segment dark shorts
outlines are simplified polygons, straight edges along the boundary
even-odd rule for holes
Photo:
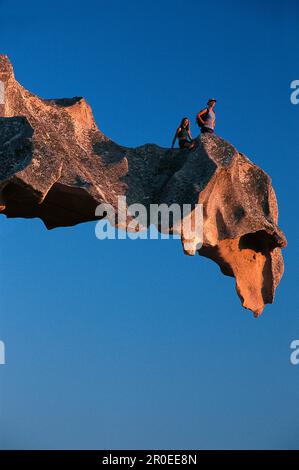
[[[210,128],[206,127],[202,127],[201,129],[201,133],[209,133],[213,134],[214,132],[214,130]]]
[[[182,149],[187,148],[191,148],[189,147],[193,144],[191,142],[186,139],[180,139],[179,142],[179,147]]]

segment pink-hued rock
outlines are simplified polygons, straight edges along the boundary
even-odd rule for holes
[[[226,141],[215,135],[206,134],[197,138],[197,148],[193,151],[162,148],[156,145],[149,144],[134,148],[120,146],[104,135],[97,127],[90,107],[83,98],[59,99],[48,100],[39,98],[26,90],[15,80],[12,66],[6,56],[0,55],[0,79],[4,84],[4,103],[0,104],[0,210],[8,217],[41,218],[48,229],[63,226],[70,226],[87,221],[96,220],[95,209],[99,203],[110,203],[117,210],[118,196],[126,196],[127,204],[140,203],[149,208],[151,203],[162,204],[203,204],[203,246],[197,250],[189,246],[182,236],[183,250],[192,256],[196,252],[215,261],[224,274],[235,277],[237,290],[243,306],[253,311],[256,317],[262,312],[265,304],[273,302],[275,290],[283,273],[283,260],[280,249],[287,245],[284,235],[277,225],[278,214],[276,198],[269,176]]]

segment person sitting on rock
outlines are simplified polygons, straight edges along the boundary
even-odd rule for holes
[[[212,98],[214,99],[209,99],[207,103],[207,107],[202,110],[197,114],[196,121],[198,125],[201,129],[201,133],[214,133],[215,124],[216,120],[216,116],[214,111],[214,107],[216,103],[216,99]]]
[[[192,138],[190,131],[190,122],[188,118],[184,117],[176,131],[175,135],[173,139],[172,146],[173,149],[176,139],[178,139],[180,149],[186,149],[184,148],[191,150],[194,148],[195,144]]]

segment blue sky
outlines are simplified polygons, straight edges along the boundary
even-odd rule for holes
[[[0,337],[6,344],[7,365],[0,367],[0,448],[46,449],[53,448],[177,448],[298,448],[299,436],[298,404],[299,368],[290,364],[290,341],[299,338],[297,271],[298,126],[299,107],[290,103],[290,82],[298,78],[299,7],[296,1],[147,1],[91,1],[0,1],[1,26],[0,31],[1,53],[8,54],[14,64],[16,77],[29,90],[45,98],[83,95],[91,105],[100,129],[120,144],[134,146],[149,142],[169,147],[175,128],[183,115],[191,116],[193,134],[198,133],[193,121],[197,112],[211,95],[217,97],[217,133],[228,140],[271,175],[279,202],[280,224],[290,243],[285,251],[285,274],[278,289],[274,305],[268,306],[258,320],[242,308],[235,292],[234,280],[221,275],[218,266],[205,258],[183,256],[179,240],[99,241],[94,234],[95,223],[47,231],[40,220],[0,219],[1,286]]]

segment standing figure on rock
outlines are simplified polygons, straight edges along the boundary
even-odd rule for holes
[[[195,147],[195,143],[192,138],[190,131],[190,122],[188,118],[184,117],[176,131],[175,135],[172,142],[172,147],[173,149],[176,139],[178,139],[180,149],[184,149],[186,148],[190,150],[191,150]]]
[[[198,125],[201,129],[201,133],[209,133],[213,134],[214,132],[216,117],[214,110],[215,105],[216,103],[216,99],[212,98],[214,99],[209,99],[207,103],[207,107],[202,110],[198,113],[196,117],[196,121]]]

